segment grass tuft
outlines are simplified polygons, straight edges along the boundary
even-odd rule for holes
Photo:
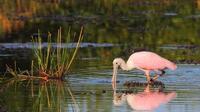
[[[70,37],[71,39],[70,31],[69,29],[68,34],[65,40],[67,40],[63,43],[62,44],[62,39],[61,28],[59,29],[57,33],[56,44],[56,49],[53,45],[51,38],[52,38],[50,32],[48,35],[47,48],[43,48],[42,45],[43,44],[42,39],[38,33],[39,37],[37,39],[33,39],[33,42],[37,44],[35,45],[34,46],[34,52],[36,57],[37,67],[40,76],[49,77],[54,77],[61,78],[68,74],[68,72],[73,62],[76,55],[81,42],[83,38],[83,26],[79,34],[78,41],[74,50],[73,51],[68,49],[64,47],[64,44],[69,43]]]
[[[74,61],[75,57],[77,54],[81,42],[83,38],[83,28],[82,26],[79,34],[75,49],[70,48],[66,48],[65,45],[70,42],[72,36],[70,35],[71,33],[71,31],[69,30],[66,38],[64,39],[62,38],[61,29],[62,28],[59,28],[57,33],[56,42],[53,43],[52,41],[52,37],[50,32],[48,32],[48,38],[46,43],[44,43],[40,34],[40,31],[38,31],[38,37],[32,39],[33,45],[33,49],[35,57],[36,58],[32,60],[31,65],[31,69],[30,71],[26,70],[27,71],[21,71],[18,67],[17,69],[16,62],[13,70],[11,67],[7,66],[7,73],[11,74],[12,76],[16,78],[29,79],[42,79],[46,80],[51,79],[63,79],[64,76],[68,75],[69,71],[71,66]],[[62,40],[65,40],[65,42],[62,42]],[[48,44],[46,45],[44,47],[44,44]]]

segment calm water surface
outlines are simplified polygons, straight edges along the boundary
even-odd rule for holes
[[[111,85],[111,79],[112,69],[104,67],[108,69],[100,69],[89,68],[86,70],[78,70],[71,75],[68,82],[51,81],[49,82],[19,82],[6,84],[1,90],[1,101],[0,99],[1,108],[6,110],[10,112],[21,111],[61,111],[75,111],[79,110],[83,112],[91,112],[95,111],[100,112],[128,112],[132,111],[136,112],[127,102],[127,98],[121,99],[118,97],[118,101],[122,102],[121,104],[117,104],[113,103],[114,97],[113,91]],[[200,108],[200,94],[199,96],[200,88],[199,65],[178,65],[178,68],[175,72],[167,71],[166,75],[158,79],[163,82],[165,86],[161,92],[157,92],[159,87],[150,87],[150,91],[153,92],[166,95],[170,93],[176,94],[176,96],[168,100],[164,100],[158,101],[157,108],[151,111],[158,112],[197,112]],[[119,82],[117,86],[117,96],[125,94],[125,91],[129,91],[129,94],[135,95],[143,92],[146,87],[144,86],[138,86],[129,88],[122,85],[127,81],[144,82],[145,80],[144,76],[141,71],[137,71],[125,72],[120,71],[118,78]],[[153,95],[146,98],[152,98],[154,103],[160,96]],[[71,92],[73,96],[70,95]]]
[[[165,87],[163,91],[165,93],[176,92],[177,96],[176,98],[171,100],[170,102],[166,104],[162,104],[157,108],[153,111],[158,112],[192,112],[196,111],[196,112],[200,109],[199,102],[200,104],[200,99],[199,95],[200,89],[199,66],[200,65],[179,65],[177,70],[174,72],[167,71],[166,75],[160,78],[160,82],[161,80],[165,85]],[[126,112],[135,111],[128,105],[126,101],[125,102],[125,103],[119,106],[115,106],[113,103],[113,96],[112,98],[113,93],[110,82],[112,70],[110,69],[105,69],[107,70],[95,71],[91,72],[90,74],[86,73],[86,77],[81,75],[80,74],[81,79],[77,80],[76,78],[71,78],[71,81],[74,82],[72,86],[74,86],[74,88],[79,88],[79,91],[82,91],[91,93],[92,94],[81,97],[78,96],[77,99],[80,103],[80,108],[88,111],[92,108],[92,111],[111,111],[115,112],[115,111],[119,112],[122,111]],[[125,90],[131,90],[135,91],[134,94],[136,94],[141,92],[145,89],[144,85],[143,87],[135,87],[129,88],[129,89],[123,86],[123,83],[128,80],[135,81],[143,82],[146,80],[145,79],[142,73],[137,71],[135,72],[120,72],[118,79],[121,83],[118,83],[118,92]],[[84,100],[81,99],[84,98],[88,98],[89,96],[93,99],[88,99],[86,105]],[[95,92],[104,92],[105,89],[105,93],[98,95],[97,96]],[[156,87],[152,87],[152,91],[156,91]],[[96,76],[95,78],[92,76]],[[90,107],[90,109],[86,108]],[[79,77],[79,74],[75,74],[78,75]],[[97,102],[99,103],[94,103]]]
[[[200,35],[199,31],[200,27],[200,0],[194,0],[134,0],[130,1],[124,0],[101,1],[81,0],[53,0],[49,1],[45,0],[0,0],[0,72],[2,77],[6,70],[6,65],[12,66],[16,62],[18,67],[22,70],[30,70],[31,61],[34,57],[32,50],[32,38],[38,38],[37,32],[40,31],[45,47],[47,38],[48,32],[52,32],[52,37],[56,37],[58,28],[62,27],[62,36],[66,38],[70,28],[72,36],[79,31],[82,25],[84,28],[84,38],[77,56],[70,71],[70,76],[65,78],[68,80],[63,82],[55,81],[44,82],[40,81],[9,81],[2,84],[0,76],[0,111],[7,112],[73,112],[79,111],[82,112],[136,112],[135,108],[140,106],[139,101],[135,104],[136,99],[143,98],[149,99],[152,103],[142,105],[156,108],[150,112],[199,112],[200,108],[200,45]],[[178,64],[178,69],[174,71],[166,71],[166,74],[158,80],[165,84],[165,88],[161,88],[157,86],[150,87],[150,94],[144,93],[146,86],[127,87],[122,85],[127,81],[144,83],[146,79],[141,71],[135,70],[129,72],[119,71],[118,78],[117,90],[113,91],[111,86],[112,68],[112,60],[116,57],[120,57],[127,59],[130,54],[138,49],[149,50],[155,52],[168,59]],[[77,40],[76,36],[70,43],[66,43],[63,47],[72,49]]]

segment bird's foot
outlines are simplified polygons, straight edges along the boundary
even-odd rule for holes
[[[159,76],[160,77],[164,75],[163,72],[162,74],[158,74]]]
[[[157,75],[160,77],[164,75],[165,73],[164,69],[163,71],[162,69],[160,74]]]
[[[164,75],[165,74],[157,74],[151,79],[149,80],[154,80],[154,81],[158,79],[160,77]]]
[[[153,84],[156,80],[151,78],[148,82],[148,84]]]

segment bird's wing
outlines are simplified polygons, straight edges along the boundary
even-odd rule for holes
[[[132,54],[129,59],[128,62],[129,64],[133,64],[137,67],[148,70],[160,70],[166,68],[167,66],[166,61],[167,63],[166,59],[165,59],[154,53],[150,52],[138,52],[133,54]]]

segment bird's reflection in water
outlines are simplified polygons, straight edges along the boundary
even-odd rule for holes
[[[135,93],[123,93],[119,95],[119,93],[116,93],[116,90],[114,90],[113,98],[113,102],[115,106],[119,106],[123,104],[124,104],[125,100],[133,110],[139,110],[150,111],[154,110],[160,106],[161,104],[165,104],[167,103],[176,97],[176,92],[170,92],[166,93],[162,92],[162,88],[161,88],[157,90],[150,90],[150,85],[147,85],[144,90],[143,92]]]

